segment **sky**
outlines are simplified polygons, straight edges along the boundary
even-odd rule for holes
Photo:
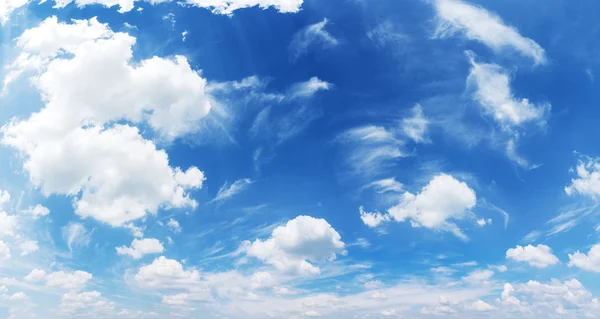
[[[595,79],[600,69],[598,2],[557,0],[181,0],[0,0],[0,319],[107,318],[219,318],[223,319],[304,318],[600,318],[600,149],[597,145],[600,91]]]

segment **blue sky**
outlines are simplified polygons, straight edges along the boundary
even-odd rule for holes
[[[212,0],[160,1],[108,0],[1,0],[0,193],[0,318],[470,318],[596,318],[600,312],[600,219],[597,200],[600,195],[600,153],[596,147],[598,89],[597,2],[521,1]]]

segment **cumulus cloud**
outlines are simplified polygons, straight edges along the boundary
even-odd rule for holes
[[[199,120],[206,116],[212,107],[211,97],[206,92],[206,82],[197,71],[192,70],[184,57],[178,55],[172,59],[153,58],[132,63],[132,48],[136,39],[125,33],[115,33],[94,18],[87,20],[75,20],[70,24],[58,22],[55,16],[45,20],[37,27],[25,31],[16,41],[22,53],[9,68],[14,77],[23,72],[34,72],[34,84],[44,98],[45,107],[25,120],[15,119],[1,128],[3,134],[2,143],[19,151],[24,161],[23,167],[29,174],[31,182],[46,195],[61,194],[74,196],[75,213],[85,218],[90,217],[114,226],[121,226],[130,221],[144,217],[148,213],[156,213],[159,208],[184,207],[196,207],[196,202],[187,195],[188,190],[201,187],[205,176],[197,168],[191,167],[185,171],[170,166],[166,152],[158,149],[154,143],[143,138],[138,129],[127,124],[108,124],[120,120],[149,124],[160,138],[169,140],[196,130]]]
[[[565,187],[565,191],[568,195],[581,194],[596,199],[600,193],[600,160],[597,158],[593,158],[582,156],[575,170],[571,170],[576,174],[576,178],[571,179],[571,184]]]
[[[514,50],[525,56],[532,58],[536,64],[542,64],[546,62],[545,50],[538,44],[534,41],[521,35],[514,27],[508,26],[503,22],[501,18],[481,7],[469,4],[460,0],[435,0],[434,4],[437,14],[438,25],[435,34],[436,37],[445,38],[456,34],[460,34],[471,40],[479,41],[497,52],[507,48]]]
[[[173,232],[178,233],[182,231],[182,229],[178,221],[172,218],[170,218],[167,223],[167,227],[169,227]]]
[[[323,21],[307,26],[296,33],[290,45],[290,51],[293,59],[296,59],[307,52],[310,47],[318,44],[327,47],[335,46],[338,44],[338,40],[331,35],[325,28],[329,21],[324,17]]]
[[[33,240],[28,240],[23,242],[22,241],[19,245],[19,249],[21,250],[21,256],[25,256],[38,251],[39,249],[38,242]]]
[[[315,275],[320,273],[320,268],[313,263],[336,259],[336,254],[343,254],[345,245],[337,231],[325,220],[307,216],[299,216],[287,222],[285,226],[279,226],[273,230],[270,238],[263,240],[257,239],[253,242],[247,241],[242,245],[242,250],[249,256],[255,257],[279,270],[296,275]]]
[[[50,214],[50,210],[46,207],[39,204],[35,205],[37,206],[31,207],[21,212],[28,215],[30,215],[33,219],[37,219],[40,217],[46,216]]]
[[[592,246],[587,254],[577,251],[573,254],[569,254],[569,267],[577,267],[589,271],[596,272],[600,272],[600,244],[595,244],[597,245]]]
[[[7,260],[11,258],[11,252],[9,247],[4,241],[0,240],[0,260]]]
[[[508,249],[506,253],[506,258],[514,260],[518,262],[526,262],[531,266],[537,268],[545,268],[551,265],[557,264],[561,261],[553,254],[551,248],[547,246],[542,244],[538,244],[537,246],[528,245],[524,247],[518,245],[514,248]]]
[[[128,255],[135,259],[139,259],[148,254],[154,254],[161,253],[165,250],[163,246],[157,239],[151,238],[145,238],[143,239],[134,239],[129,247],[124,246],[116,247],[117,254],[122,255]]]
[[[0,25],[4,26],[8,21],[12,13],[16,10],[26,5],[29,1],[30,0],[3,0],[0,4]]]
[[[5,212],[0,210],[0,238],[5,237],[12,237],[16,235],[17,227],[18,229],[19,224],[17,216],[13,215],[10,215]]]
[[[9,192],[5,190],[1,190],[0,188],[0,209],[6,204],[10,202],[10,199],[11,197]]]
[[[200,272],[194,269],[190,270],[184,270],[183,265],[176,260],[171,259],[161,256],[153,261],[151,264],[141,267],[135,277],[135,279],[138,285],[143,288],[167,289],[186,288],[192,285],[199,285],[200,281]]]
[[[551,107],[549,103],[533,104],[527,98],[520,99],[516,98],[511,90],[509,74],[496,64],[477,63],[471,53],[469,56],[472,67],[469,75],[467,79],[467,85],[473,89],[473,99],[481,105],[486,113],[490,115],[505,129],[510,130],[514,127],[530,122],[544,123],[544,119]]]
[[[450,231],[458,237],[462,239],[467,239],[467,237],[451,220],[461,220],[468,216],[468,211],[476,205],[476,195],[474,190],[469,187],[466,183],[459,181],[450,175],[445,174],[441,174],[433,177],[429,183],[422,188],[420,192],[415,195],[409,192],[403,194],[399,204],[388,209],[388,213],[395,221],[402,222],[409,220],[413,227],[423,227],[438,230]]]
[[[46,277],[46,272],[43,270],[37,269],[33,269],[28,275],[24,277],[25,281],[30,282],[38,282],[42,280]]]
[[[82,289],[86,286],[88,281],[92,279],[92,274],[88,273],[84,271],[77,270],[72,272],[59,271],[50,273],[45,277],[47,287],[48,286],[55,287],[67,290],[77,291]]]
[[[474,301],[471,305],[470,304],[467,308],[471,310],[482,312],[486,312],[496,310],[497,308],[481,300],[476,300],[478,301]]]
[[[382,214],[379,212],[369,212],[365,211],[364,207],[360,205],[359,209],[360,217],[364,224],[372,228],[379,226],[381,223],[386,222],[390,220],[390,216],[386,214],[386,215]]]

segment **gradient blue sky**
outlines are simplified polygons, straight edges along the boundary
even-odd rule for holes
[[[85,0],[0,0],[2,87],[0,99],[0,318],[400,318],[600,318],[600,219],[597,200],[600,195],[600,152],[594,139],[599,134],[598,89],[595,78],[600,68],[597,14],[600,4],[592,1],[330,0],[187,0],[183,1]]]

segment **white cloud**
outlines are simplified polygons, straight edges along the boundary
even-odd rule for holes
[[[18,292],[13,294],[9,297],[9,301],[21,301],[26,300],[28,299],[27,294],[26,294],[23,292]]]
[[[290,45],[290,49],[293,59],[296,59],[302,55],[307,53],[308,49],[312,46],[319,44],[325,47],[337,46],[338,40],[333,37],[325,28],[329,21],[325,18],[321,22],[309,25],[296,33]]]
[[[421,105],[417,103],[412,109],[412,116],[402,119],[401,124],[402,129],[405,135],[417,143],[423,143],[428,142],[427,136],[427,130],[430,122],[425,116]]]
[[[486,219],[482,218],[476,221],[478,226],[483,227],[487,225],[491,225],[492,223],[492,219],[490,218]]]
[[[236,195],[244,191],[249,185],[253,183],[252,179],[247,178],[241,179],[235,181],[235,182],[228,186],[227,182],[220,188],[216,196],[212,201],[222,201],[227,200]]]
[[[39,217],[46,216],[50,214],[50,210],[46,207],[39,204],[36,205],[36,206],[28,208],[27,210],[22,211],[22,213],[29,215],[34,219],[38,219]]]
[[[173,232],[178,233],[182,231],[182,229],[178,221],[172,218],[170,218],[167,223],[167,227],[169,227]]]
[[[66,272],[62,271],[54,272],[50,273],[45,277],[47,286],[56,287],[67,290],[77,291],[82,289],[86,286],[88,281],[92,279],[92,274],[82,271],[78,270],[73,272]]]
[[[545,268],[551,265],[557,264],[560,262],[556,256],[552,252],[551,248],[542,244],[536,246],[528,245],[524,247],[518,245],[514,248],[508,249],[506,253],[506,258],[514,260],[520,262],[527,262],[531,266],[537,268]]]
[[[161,256],[153,261],[151,264],[141,267],[135,277],[135,279],[138,285],[143,288],[168,289],[187,288],[193,285],[199,286],[200,280],[200,272],[196,270],[184,270],[182,264],[177,261]]]
[[[67,242],[67,246],[71,252],[75,248],[81,248],[85,247],[90,243],[91,239],[92,233],[87,231],[83,225],[79,223],[72,222],[65,226],[61,230],[63,239]]]
[[[275,287],[276,281],[270,273],[262,271],[261,272],[257,272],[252,275],[251,282],[252,280],[251,287],[253,289],[267,289]]]
[[[94,19],[74,21],[70,24],[58,23],[55,18],[48,18],[37,27],[24,32],[16,41],[23,53],[12,66],[14,73],[31,69],[39,71],[33,82],[44,98],[45,107],[25,120],[14,120],[2,127],[3,144],[14,148],[23,155],[24,165],[33,184],[41,189],[45,195],[62,194],[75,197],[75,212],[82,217],[91,217],[117,227],[155,212],[161,207],[195,207],[197,203],[186,194],[189,189],[201,187],[204,176],[195,166],[184,172],[177,168],[170,168],[166,151],[158,150],[154,143],[143,138],[138,129],[129,125],[107,125],[112,121],[125,120],[137,123],[144,121],[150,125],[159,137],[169,140],[198,129],[198,121],[207,115],[212,108],[211,97],[205,92],[206,80],[200,77],[197,71],[192,70],[184,57],[178,55],[172,59],[153,58],[136,62],[131,61],[134,38],[124,33],[115,33]]]
[[[469,304],[468,309],[476,311],[485,312],[496,310],[497,308],[481,300],[476,300],[478,301],[474,301],[470,306]]]
[[[134,239],[132,242],[130,247],[122,246],[120,247],[116,247],[117,254],[122,255],[128,255],[135,259],[139,259],[148,254],[154,254],[161,253],[165,250],[163,246],[157,239],[151,238],[145,238],[143,239]]]
[[[570,261],[568,265],[570,267],[574,266],[588,271],[600,272],[600,244],[595,244],[597,245],[592,246],[587,254],[577,251],[573,254],[568,255]]]
[[[478,102],[488,114],[492,116],[503,128],[509,130],[514,126],[518,126],[528,122],[533,122],[544,123],[544,118],[551,108],[551,104],[545,103],[537,105],[530,103],[527,98],[519,99],[515,98],[511,90],[509,74],[496,64],[477,63],[471,53],[469,55],[472,67],[469,75],[467,79],[467,83],[469,87],[473,88],[473,99]]]
[[[287,222],[286,226],[279,226],[273,230],[270,238],[266,240],[257,239],[253,242],[246,241],[242,246],[247,255],[255,257],[268,264],[272,265],[277,269],[289,273],[301,275],[315,275],[320,273],[320,268],[312,264],[335,259],[337,253],[344,253],[345,244],[341,241],[341,237],[337,232],[326,220],[305,216],[299,216]]]
[[[303,3],[303,0],[185,0],[181,4],[209,9],[215,14],[232,15],[234,11],[241,9],[258,6],[263,9],[273,7],[278,11],[284,13],[295,13],[299,11]],[[54,0],[56,8],[63,8],[71,3],[75,3],[79,8],[87,5],[96,4],[102,5],[109,8],[119,6],[119,12],[122,13],[132,11],[136,2],[142,2],[135,0]],[[170,0],[146,0],[143,2],[148,2],[153,5],[172,1]],[[25,0],[12,0],[15,1],[27,1]]]
[[[317,92],[330,90],[334,86],[330,83],[322,80],[317,77],[311,77],[308,81],[296,83],[290,87],[285,96],[285,98],[290,99],[309,98],[316,94]]]
[[[385,215],[380,213],[381,212],[369,212],[365,211],[363,206],[360,206],[359,209],[360,217],[364,224],[372,228],[379,226],[381,223],[389,221],[390,219],[389,215]]]
[[[5,190],[1,190],[0,188],[0,209],[6,204],[10,202],[10,199],[11,197],[9,192]]]
[[[5,237],[12,237],[16,235],[16,233],[18,226],[19,225],[17,216],[11,215],[9,215],[5,212],[0,210],[0,238]]]
[[[468,216],[468,211],[476,205],[476,194],[466,183],[458,181],[450,175],[445,174],[441,174],[432,178],[430,182],[422,188],[420,192],[415,195],[409,192],[404,193],[399,204],[389,209],[388,214],[395,220],[399,222],[410,220],[413,227],[424,227],[432,229],[450,231],[463,240],[468,238],[462,232],[451,220],[460,220]]]
[[[380,126],[369,125],[350,129],[344,132],[338,136],[337,141],[350,147],[350,153],[346,160],[347,165],[352,166],[353,173],[358,175],[369,176],[374,175],[382,170],[391,166],[395,161],[408,155],[403,152],[401,147],[405,144],[395,136],[394,133],[384,127]]]
[[[362,189],[373,189],[376,193],[381,194],[391,192],[399,193],[404,191],[404,185],[393,178],[387,178],[372,182],[362,187]]]
[[[600,162],[598,158],[593,158],[582,156],[574,172],[577,176],[577,178],[571,179],[571,184],[565,187],[565,192],[569,195],[579,194],[588,196],[595,199],[600,195]]]
[[[459,33],[471,40],[475,40],[483,43],[498,53],[503,49],[510,48],[519,52],[523,55],[532,58],[536,64],[542,64],[546,62],[546,58],[544,49],[534,41],[528,38],[521,36],[517,30],[513,27],[505,25],[501,18],[491,13],[480,7],[468,4],[459,0],[435,0],[434,4],[437,12],[438,24],[435,34],[437,37],[444,38]]]
[[[19,248],[21,251],[21,256],[25,256],[30,254],[39,250],[38,242],[33,240],[29,240],[23,242],[19,244]]]
[[[42,280],[46,277],[46,272],[43,270],[37,269],[33,269],[28,275],[24,277],[25,281],[30,282],[38,282]]]
[[[82,293],[70,292],[64,294],[61,299],[60,308],[62,313],[69,316],[72,316],[76,314],[83,317],[98,317],[110,315],[114,310],[114,304],[102,297],[101,292],[93,291],[80,292]]]
[[[494,274],[493,270],[485,269],[483,270],[476,270],[468,274],[467,276],[463,277],[463,280],[469,283],[474,284],[479,284],[487,282]]]
[[[0,240],[0,260],[7,260],[11,258],[11,252],[9,247],[4,241]]]
[[[2,0],[0,3],[0,25],[4,26],[8,21],[10,17],[11,14],[16,10],[28,4],[29,0]]]

